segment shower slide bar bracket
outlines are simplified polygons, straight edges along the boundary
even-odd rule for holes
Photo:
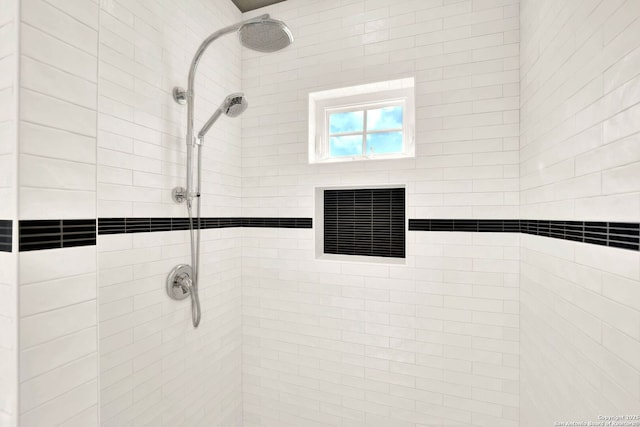
[[[183,88],[177,86],[173,88],[173,98],[175,102],[181,105],[183,105],[187,104],[187,97],[188,99],[187,91]]]
[[[174,202],[178,203],[182,203],[186,201],[187,199],[187,192],[186,188],[179,186],[178,186],[172,189],[172,198]]]
[[[179,204],[183,203],[189,199],[187,189],[181,186],[177,186],[172,189],[172,198],[174,202]],[[191,192],[191,200],[195,198],[201,197],[201,193],[197,192]]]

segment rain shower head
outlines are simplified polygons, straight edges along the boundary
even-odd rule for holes
[[[269,15],[264,15],[256,19],[245,23],[239,28],[238,32],[240,40],[243,46],[256,51],[268,53],[274,52],[282,49],[290,45],[293,41],[293,36],[291,32],[284,22],[269,17]]]
[[[229,117],[236,117],[242,114],[248,108],[248,103],[243,93],[234,93],[226,97],[224,101],[205,124],[198,134],[198,139],[202,139],[217,120],[223,113]]]

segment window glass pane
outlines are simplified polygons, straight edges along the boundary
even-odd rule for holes
[[[350,112],[330,113],[329,120],[329,131],[331,134],[348,132],[359,132],[363,131],[363,125],[364,111],[354,111]]]
[[[330,137],[330,157],[354,156],[358,156],[362,155],[362,147],[363,139],[362,135],[351,135],[347,136]]]
[[[385,132],[383,133],[367,134],[367,148],[368,154],[402,153],[403,149],[403,143],[402,132]]]
[[[393,106],[376,109],[367,110],[367,130],[401,129],[403,121],[403,110],[402,106]]]

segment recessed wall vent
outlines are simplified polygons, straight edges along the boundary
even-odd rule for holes
[[[405,188],[378,188],[374,189],[324,189],[324,254],[332,254],[400,258],[405,258]]]

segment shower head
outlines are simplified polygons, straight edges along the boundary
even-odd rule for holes
[[[269,15],[263,15],[256,19],[246,22],[239,28],[238,32],[240,40],[243,46],[256,51],[268,53],[274,52],[282,49],[290,45],[293,41],[293,36],[290,30],[284,22],[269,17]]]
[[[226,115],[233,118],[238,116],[244,112],[248,108],[248,103],[245,98],[243,93],[235,93],[228,96],[220,107]]]
[[[233,118],[238,116],[244,112],[248,106],[248,103],[243,93],[233,93],[225,98],[223,102],[205,124],[198,134],[198,139],[202,139],[217,120],[223,113],[228,116]]]

